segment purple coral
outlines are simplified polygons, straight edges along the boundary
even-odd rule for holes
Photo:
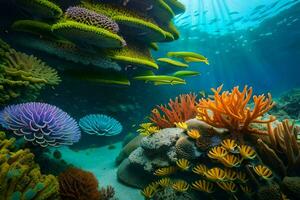
[[[111,31],[112,32],[116,33],[119,31],[119,27],[117,23],[108,17],[102,14],[100,14],[82,7],[74,6],[76,7],[70,7],[67,9],[65,14],[67,18],[75,21],[89,25],[95,26],[97,27],[106,29]]]
[[[65,112],[55,106],[46,103],[30,102],[31,103],[26,103],[9,106],[5,107],[3,111],[0,114],[0,124],[5,128],[12,131],[19,136],[23,136],[25,140],[30,141],[43,147],[49,146],[70,145],[76,142],[78,142],[81,136],[80,130],[76,121],[72,118]]]

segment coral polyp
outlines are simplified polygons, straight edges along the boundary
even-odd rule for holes
[[[199,180],[192,183],[192,188],[196,190],[208,193],[213,193],[214,191],[214,184],[210,182],[203,180]]]
[[[263,165],[256,165],[258,166],[253,166],[253,168],[255,172],[258,176],[263,178],[264,179],[268,180],[268,179],[272,178],[273,173],[272,172],[269,168]]]
[[[182,192],[186,192],[189,188],[189,184],[185,181],[181,180],[177,180],[179,181],[175,181],[172,185],[172,187],[175,191]]]
[[[208,157],[209,157],[213,159],[220,159],[227,155],[228,153],[225,148],[218,146],[214,147],[208,152]]]
[[[251,147],[246,145],[243,145],[239,146],[239,152],[242,157],[242,158],[247,159],[254,159],[256,157],[256,153],[254,149]]]
[[[216,168],[209,169],[205,174],[207,179],[211,180],[212,181],[223,181],[226,177],[225,171],[223,169],[215,167]]]
[[[181,169],[184,170],[188,170],[190,167],[191,163],[186,159],[180,159],[176,161],[177,166]]]

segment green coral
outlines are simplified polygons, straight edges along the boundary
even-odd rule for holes
[[[117,22],[123,35],[134,36],[143,41],[149,42],[153,42],[164,41],[166,37],[166,32],[163,30],[152,20],[138,15],[134,12],[124,8],[115,6],[108,4],[100,3],[94,4],[86,2],[83,2],[83,7],[87,8],[94,11],[105,15]]]
[[[42,175],[39,167],[34,161],[34,155],[27,149],[23,149],[17,150],[14,145],[16,140],[15,138],[6,139],[5,132],[0,132],[0,180],[1,184],[0,191],[0,200],[11,200],[15,199],[26,200],[59,200],[59,185],[57,180],[55,176],[51,175]]]
[[[130,44],[123,48],[124,49],[114,50],[108,52],[108,56],[113,60],[122,64],[135,66],[142,67],[146,67],[154,69],[158,69],[158,66],[153,59],[149,50],[146,46],[131,44]]]
[[[12,29],[19,32],[23,32],[33,34],[44,37],[51,38],[55,38],[54,34],[52,32],[51,27],[53,27],[49,24],[41,21],[31,20],[17,20],[19,21],[15,21],[12,25]]]
[[[62,16],[63,12],[59,6],[48,0],[17,0],[17,3],[23,8],[27,11],[35,15],[39,16],[43,18],[58,18]]]
[[[104,48],[120,48],[124,46],[125,42],[123,38],[118,35],[111,32],[105,29],[92,26],[77,22],[74,21],[64,20],[57,23],[52,26],[52,31],[56,34],[66,39],[78,44],[85,43],[99,47]]]
[[[56,71],[37,58],[32,55],[28,55],[24,53],[19,52],[9,47],[9,45],[2,41],[0,43],[0,94],[1,96],[0,100],[0,104],[5,104],[11,101],[20,100],[34,100],[38,95],[41,90],[47,85],[59,85],[60,79]]]

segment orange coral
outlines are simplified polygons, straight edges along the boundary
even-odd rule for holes
[[[275,117],[271,116],[268,120],[261,120],[260,118],[266,113],[275,105],[270,94],[269,93],[267,98],[265,95],[253,96],[253,101],[254,105],[252,109],[248,106],[252,96],[252,87],[248,88],[246,85],[243,90],[239,92],[239,87],[234,87],[231,92],[227,91],[221,93],[222,85],[216,89],[211,89],[214,93],[214,99],[201,99],[198,105],[198,109],[197,118],[204,121],[209,124],[216,127],[222,128],[226,128],[234,134],[244,133],[246,132],[260,134],[267,134],[267,132],[257,131],[259,130],[254,129],[249,126],[252,123],[267,123],[275,120]]]
[[[183,122],[184,122],[189,119],[196,117],[197,111],[197,100],[196,102],[197,95],[190,93],[191,94],[187,94],[179,95],[181,96],[175,98],[175,100],[170,99],[168,105],[160,105],[156,108],[151,111],[150,120],[159,127],[161,128],[165,128],[174,127],[174,123]]]
[[[100,192],[98,190],[98,182],[95,176],[90,172],[84,171],[80,169],[74,168],[69,168],[64,172],[60,174],[58,178],[60,187],[60,191],[61,199],[68,200],[99,200],[101,196]]]

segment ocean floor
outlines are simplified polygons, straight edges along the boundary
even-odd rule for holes
[[[97,177],[100,187],[104,186],[111,185],[115,188],[116,196],[119,200],[143,200],[144,198],[140,195],[140,190],[129,187],[119,182],[118,182],[116,174],[117,170],[115,163],[115,159],[121,150],[122,146],[121,142],[114,144],[115,148],[114,149],[110,149],[106,146],[87,149],[86,150],[74,151],[66,147],[61,147],[57,150],[61,151],[63,160],[80,168],[93,173]]]

